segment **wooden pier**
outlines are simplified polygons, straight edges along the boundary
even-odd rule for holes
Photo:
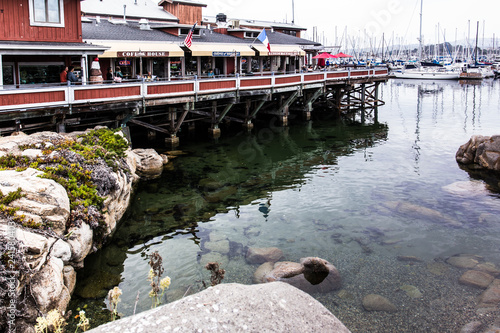
[[[384,68],[345,70],[280,75],[242,76],[227,78],[179,80],[151,82],[131,82],[41,87],[22,86],[16,89],[0,89],[0,135],[6,135],[17,131],[32,132],[46,130],[62,132],[80,130],[98,125],[105,125],[111,128],[133,126],[145,127],[151,137],[162,132],[166,137],[166,143],[178,144],[177,134],[183,125],[192,126],[198,122],[208,122],[211,136],[221,135],[219,125],[224,121],[237,122],[248,128],[252,128],[254,119],[262,114],[270,114],[278,117],[282,125],[287,125],[290,112],[300,112],[305,119],[309,119],[316,106],[320,104],[339,117],[343,110],[373,108],[383,104],[378,97],[378,85],[388,79],[388,71]]]

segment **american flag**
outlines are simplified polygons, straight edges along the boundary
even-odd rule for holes
[[[195,27],[197,23],[197,21],[190,30],[184,41],[184,43],[187,47],[191,47],[192,43],[192,38]]]

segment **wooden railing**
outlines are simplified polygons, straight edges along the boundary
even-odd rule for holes
[[[0,112],[19,111],[30,109],[39,109],[53,107],[67,107],[85,104],[112,102],[132,100],[143,100],[184,96],[195,96],[225,92],[255,90],[295,86],[306,87],[311,84],[321,83],[326,84],[333,84],[337,81],[344,81],[385,77],[389,76],[387,69],[376,69],[369,69],[302,73],[285,75],[249,76],[238,76],[230,78],[202,79],[149,82],[111,83],[43,87],[21,86],[16,89],[0,89]]]

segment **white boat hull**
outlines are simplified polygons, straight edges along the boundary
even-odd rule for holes
[[[392,74],[395,78],[412,79],[421,79],[442,80],[458,80],[460,77],[460,73],[456,72],[444,72],[422,71],[412,71],[408,70],[403,72],[393,72]]]

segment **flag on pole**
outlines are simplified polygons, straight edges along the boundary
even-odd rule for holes
[[[190,47],[191,47],[192,43],[192,38],[195,27],[197,23],[197,21],[190,30],[184,41],[185,46]]]
[[[269,42],[265,29],[264,28],[258,36],[257,39],[263,43],[267,48],[270,53],[271,50]]]

